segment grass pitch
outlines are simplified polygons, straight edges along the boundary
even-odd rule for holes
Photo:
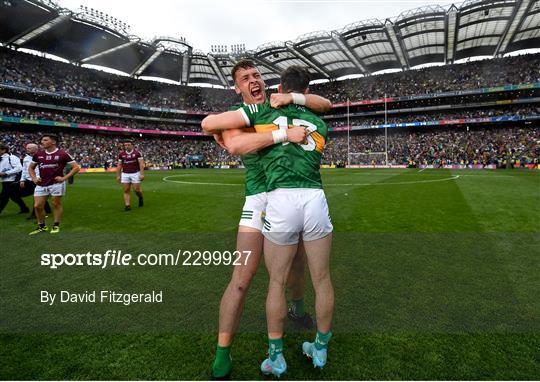
[[[336,298],[334,337],[331,341],[328,366],[322,371],[314,370],[299,352],[302,341],[314,337],[288,324],[284,351],[289,365],[287,379],[538,379],[540,368],[540,177],[537,171],[363,170],[335,170],[322,171],[335,230],[332,269]],[[100,252],[113,248],[134,253],[166,253],[184,250],[232,250],[243,201],[243,172],[238,170],[187,170],[166,172],[147,172],[144,183],[145,207],[123,212],[121,191],[112,174],[80,174],[68,189],[61,235],[26,236],[34,225],[18,214],[13,203],[0,215],[1,273],[0,379],[208,379],[215,347],[219,300],[231,274],[231,266],[96,267],[65,267],[53,270],[39,265],[41,253]],[[258,367],[266,352],[264,305],[267,275],[262,265],[248,294],[240,330],[233,347],[233,379],[262,379]],[[157,305],[106,306],[82,304],[46,306],[38,301],[42,290],[164,290],[164,303]],[[305,294],[309,310],[313,313],[313,295],[309,285]]]

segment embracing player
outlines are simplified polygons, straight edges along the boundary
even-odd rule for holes
[[[237,111],[215,115],[214,119],[224,130],[253,126],[257,132],[272,131],[276,144],[260,152],[260,160],[266,179],[268,201],[263,231],[264,237],[264,256],[270,279],[266,306],[268,326],[269,356],[261,365],[262,373],[280,375],[288,368],[283,355],[283,328],[286,311],[285,286],[301,238],[305,249],[316,297],[317,335],[314,342],[304,342],[302,350],[318,368],[326,364],[327,350],[333,313],[334,293],[330,277],[329,263],[333,228],[330,219],[319,170],[327,133],[326,125],[320,118],[302,106],[292,105],[278,110],[266,103],[258,106],[245,105]],[[302,102],[309,83],[309,71],[304,67],[292,66],[282,73],[280,91],[287,93],[295,92],[292,97]],[[291,144],[284,139],[292,126],[303,126],[308,134],[307,142],[303,144]],[[252,134],[255,139],[258,134]]]
[[[33,156],[28,168],[28,172],[32,180],[36,185],[34,192],[34,205],[38,226],[29,235],[33,235],[49,231],[45,221],[45,204],[50,195],[53,208],[54,223],[50,233],[55,234],[60,233],[60,224],[63,213],[62,198],[65,194],[66,190],[66,181],[79,171],[80,167],[77,163],[67,152],[57,147],[58,137],[52,134],[47,134],[42,136],[40,141],[43,149],[36,152]],[[64,175],[64,170],[67,164],[71,165],[71,169],[68,174]],[[36,168],[40,169],[37,176]]]
[[[275,143],[275,136],[272,132],[253,134],[244,128],[223,131],[221,136],[221,127],[218,119],[211,115],[203,120],[202,127],[208,133],[213,133],[217,141],[230,152],[234,154],[243,154],[242,159],[246,169],[245,182],[245,192],[246,198],[239,225],[237,240],[237,249],[241,254],[250,251],[251,255],[247,262],[241,261],[241,265],[235,267],[230,281],[223,295],[220,306],[218,344],[212,374],[214,378],[222,378],[230,374],[232,367],[230,348],[239,322],[248,288],[258,268],[262,255],[263,235],[263,215],[266,208],[266,180],[263,169],[260,164],[260,156],[255,152]],[[266,102],[265,84],[260,73],[253,62],[249,60],[241,60],[234,67],[231,74],[235,83],[235,90],[242,98],[245,103],[234,108],[238,109],[248,104],[255,109]],[[293,301],[289,317],[309,329],[313,324],[311,316],[304,311],[304,254],[300,250],[294,263],[289,284]],[[331,107],[331,101],[315,95],[307,95],[301,100],[309,108],[318,112],[328,111]],[[302,142],[306,136],[305,128],[289,129],[281,138],[281,141]],[[272,94],[270,102],[277,107],[289,104],[295,100],[291,94]]]
[[[124,142],[124,150],[119,154],[116,175],[117,182],[122,183],[124,203],[125,204],[124,211],[131,211],[131,196],[130,192],[132,184],[138,199],[138,206],[143,208],[143,195],[140,184],[144,179],[144,173],[145,165],[143,157],[139,151],[135,149],[131,141]]]

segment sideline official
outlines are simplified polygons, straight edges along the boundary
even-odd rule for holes
[[[21,198],[19,194],[19,185],[18,181],[22,170],[21,159],[14,155],[9,153],[9,147],[4,144],[0,144],[0,180],[2,183],[2,187],[0,197],[0,213],[2,212],[10,199],[18,205],[20,209],[20,213],[26,213],[30,211]]]
[[[20,189],[18,194],[22,197],[33,196],[34,192],[36,186],[29,174],[28,169],[33,156],[38,150],[39,146],[33,143],[30,143],[25,146],[26,155],[23,159],[22,169],[22,173],[19,185]],[[47,200],[45,204],[45,211],[47,214],[51,213],[51,208]],[[32,213],[27,219],[29,220],[35,218],[35,211],[32,207]],[[36,176],[40,177],[39,176],[39,168],[35,168]]]

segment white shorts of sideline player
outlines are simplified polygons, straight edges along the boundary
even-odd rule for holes
[[[254,195],[246,196],[245,204],[243,206],[241,218],[239,224],[240,226],[244,226],[254,228],[262,232],[263,227],[263,223],[264,215],[266,209],[267,203],[267,192],[263,192]]]
[[[272,242],[279,245],[293,245],[299,242],[300,237],[305,241],[311,241],[320,239],[330,234],[333,230],[326,198],[323,189],[315,189],[295,188],[293,189],[278,189],[267,193],[268,201],[263,229],[263,235]]]
[[[136,184],[141,183],[140,178],[140,172],[132,173],[126,173],[122,172],[121,175],[121,183],[129,183]]]
[[[66,191],[65,181],[61,183],[56,183],[49,186],[42,186],[36,185],[34,192],[34,196],[64,196]]]

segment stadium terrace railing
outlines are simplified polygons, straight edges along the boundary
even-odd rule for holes
[[[540,120],[540,115],[530,115],[526,116],[512,115],[506,116],[489,117],[475,118],[452,119],[444,120],[422,121],[414,122],[398,123],[374,125],[341,126],[332,128],[328,128],[330,132],[365,130],[372,129],[397,128],[411,127],[432,126],[455,125],[489,123],[511,122],[526,121],[533,121]]]
[[[425,106],[413,108],[392,109],[387,111],[388,115],[407,113],[452,110],[457,110],[475,108],[481,108],[497,106],[505,106],[521,104],[536,103],[540,102],[540,97],[530,97],[528,98],[523,98],[506,100],[502,100],[483,102],[477,102],[462,104],[451,104],[431,106]],[[350,113],[348,117],[363,117],[384,116],[385,112],[384,110],[379,110],[377,111]],[[321,118],[325,120],[340,119],[344,118],[343,114],[336,114],[334,115],[326,115]]]
[[[439,120],[378,125],[342,126],[328,129],[332,132],[346,131],[349,129],[352,131],[385,128],[416,127],[419,126],[433,126],[454,125],[469,124],[492,123],[506,122],[529,121],[540,120],[540,115],[529,115],[527,116],[510,115],[504,116],[478,118],[452,119],[446,120]],[[92,130],[143,134],[177,136],[206,136],[202,132],[157,130],[117,127],[101,126],[63,122],[4,116],[0,114],[0,122],[11,123],[74,128],[86,130]]]
[[[540,88],[540,82],[532,83],[513,85],[507,85],[494,87],[474,89],[456,91],[429,93],[419,95],[409,96],[391,97],[369,100],[353,101],[349,102],[349,106],[380,104],[395,102],[418,100],[449,97],[466,95],[470,95],[491,93],[511,91],[522,90],[536,89]],[[333,104],[333,108],[347,107],[347,102],[342,102]]]
[[[188,116],[184,119],[171,119],[147,116],[132,115],[103,111],[99,111],[82,108],[66,106],[59,106],[52,104],[31,101],[0,97],[0,103],[3,103],[20,106],[26,106],[52,110],[87,114],[104,117],[111,117],[123,119],[160,122],[172,124],[193,125],[199,125],[201,121],[196,119],[188,119]],[[529,97],[516,99],[469,103],[465,104],[453,104],[430,106],[426,106],[413,108],[393,109],[388,111],[388,115],[407,113],[434,111],[454,110],[471,108],[490,107],[494,106],[533,103],[540,103],[540,97]],[[384,110],[351,113],[349,117],[371,117],[384,115]],[[323,115],[323,120],[343,119],[344,114],[334,114],[332,115]]]
[[[0,102],[9,104],[22,106],[37,107],[45,109],[64,111],[69,112],[89,114],[93,115],[137,120],[162,122],[174,124],[174,123],[187,124],[200,124],[200,120],[178,119],[171,119],[147,116],[122,114],[113,112],[99,111],[82,108],[66,106],[60,106],[52,104],[8,98],[0,97]]]
[[[26,118],[13,117],[0,115],[0,122],[46,126],[63,127],[74,128],[86,130],[117,132],[124,132],[138,134],[163,135],[174,136],[204,136],[203,132],[183,131],[175,131],[161,130],[143,129],[118,127],[102,126],[87,124],[83,124],[45,120],[41,120]]]
[[[152,111],[166,113],[207,115],[211,112],[200,112],[169,108],[153,107],[140,104],[132,104],[90,97],[70,95],[62,92],[52,92],[48,90],[35,88],[11,82],[0,83],[0,88],[5,88],[14,90],[46,95],[74,100],[100,105],[107,105],[137,110]],[[536,89],[540,88],[540,82],[514,85],[507,85],[494,87],[475,89],[445,92],[427,93],[427,94],[386,98],[386,101],[387,103],[394,102],[426,99],[457,96],[512,91],[519,90]],[[349,106],[376,104],[385,103],[385,97],[378,99],[354,101],[349,103]],[[333,104],[333,108],[347,107],[347,102]]]

